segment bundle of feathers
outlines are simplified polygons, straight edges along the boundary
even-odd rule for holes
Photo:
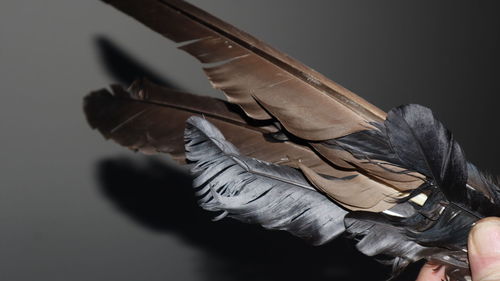
[[[183,93],[161,87],[145,80],[135,82],[127,89],[114,85],[112,91],[104,90],[93,92],[85,98],[84,109],[90,126],[99,130],[103,136],[131,149],[148,154],[157,153],[169,154],[181,163],[189,164],[195,179],[193,184],[201,207],[215,213],[217,220],[227,216],[248,223],[255,223],[269,229],[285,230],[316,245],[324,244],[345,232],[357,241],[357,248],[366,255],[390,257],[395,275],[410,263],[423,259],[444,267],[449,280],[467,280],[470,276],[467,255],[467,234],[479,218],[500,215],[500,191],[497,184],[465,159],[463,151],[451,133],[439,122],[428,108],[413,104],[397,107],[386,113],[320,74],[253,37],[181,0],[106,0],[109,4],[130,15],[155,31],[180,44],[179,48],[194,56],[203,64],[209,64],[204,70],[214,87],[223,91],[229,101]]]

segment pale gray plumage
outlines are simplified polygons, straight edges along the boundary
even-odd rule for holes
[[[210,211],[223,212],[219,219],[225,215],[249,223],[257,223],[269,229],[285,230],[314,244],[322,244],[336,237],[344,231],[344,217],[347,212],[319,193],[311,186],[299,171],[289,167],[275,165],[240,155],[235,147],[225,140],[224,136],[210,122],[198,117],[192,117],[188,119],[185,133],[186,149],[186,155],[188,160],[195,162],[191,172],[196,176],[193,186],[198,189],[196,193],[199,197],[199,203],[202,208]]]

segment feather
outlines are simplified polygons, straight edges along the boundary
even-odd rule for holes
[[[299,171],[289,167],[275,165],[240,155],[238,149],[226,140],[220,132],[206,120],[196,117],[192,117],[188,120],[185,134],[187,158],[195,163],[192,172],[196,177],[194,183],[199,199],[199,205],[208,211],[223,212],[221,217],[227,215],[233,218],[249,223],[257,223],[267,228],[288,231],[315,244],[322,244],[336,237],[344,231],[343,218],[347,212],[316,191],[307,181]]]
[[[350,153],[351,155],[344,154],[343,159],[358,166],[358,168],[375,177],[393,186],[397,189],[402,191],[414,189],[423,183],[423,176],[417,173],[401,168],[399,159],[393,150],[388,140],[386,127],[379,123],[372,123],[375,129],[362,131],[347,135],[336,139],[323,142],[322,145],[329,150],[344,150]]]
[[[400,194],[392,188],[377,182],[361,174],[350,176],[343,178],[328,179],[318,174],[303,164],[299,164],[299,167],[304,174],[315,187],[346,208],[353,210],[368,210],[374,212],[381,212],[391,208],[395,205],[395,200]]]
[[[230,102],[240,105],[249,116],[255,119],[264,120],[275,118],[279,120],[287,131],[301,138],[311,140],[320,140],[331,139],[370,127],[369,122],[384,120],[385,113],[361,98],[293,59],[249,35],[189,4],[183,1],[175,0],[104,0],[108,3],[130,15],[154,30],[176,42],[184,44],[179,47],[194,56],[202,62],[212,66],[205,68],[205,72],[214,86],[224,91]]]
[[[480,192],[492,202],[496,204],[500,204],[500,197],[498,180],[490,175],[486,174],[482,172],[472,163],[468,162],[467,164],[468,180],[468,185],[472,188]]]
[[[391,262],[393,266],[393,277],[400,273],[403,269],[411,263],[422,259],[426,259],[431,262],[447,266],[449,273],[458,271],[460,274],[454,276],[456,280],[461,280],[465,281],[464,277],[468,274],[468,264],[466,260],[466,253],[462,251],[457,251],[434,247],[423,246],[415,241],[407,235],[407,230],[402,227],[395,226],[393,221],[387,216],[366,212],[354,212],[346,215],[345,220],[346,231],[354,237],[361,237],[356,246],[357,249],[368,256],[384,255],[392,257]]]
[[[84,109],[90,126],[99,130],[106,138],[110,138],[122,145],[147,154],[161,152],[168,153],[180,159],[184,158],[183,138],[184,122],[192,114],[206,115],[222,125],[234,124],[239,127],[247,125],[244,119],[232,110],[227,103],[215,99],[187,94],[161,88],[147,81],[138,81],[132,85],[128,91],[117,85],[111,86],[113,93],[106,90],[96,91],[85,98]],[[259,131],[258,127],[251,130]]]
[[[423,183],[424,176],[414,172],[409,171],[391,163],[375,159],[371,159],[366,156],[353,156],[357,154],[349,149],[336,144],[337,139],[319,143],[312,144],[313,148],[317,151],[334,165],[347,169],[353,169],[399,191],[404,192],[410,191],[422,185]],[[347,135],[346,137],[351,137],[351,135]]]
[[[203,116],[218,126],[223,132],[229,136],[230,141],[236,144],[244,155],[261,159],[268,162],[296,166],[299,161],[319,173],[331,176],[341,177],[352,175],[352,173],[336,169],[323,160],[308,147],[290,142],[270,142],[266,139],[266,135],[277,131],[271,123],[254,121],[249,119],[235,106],[226,102],[212,98],[183,93],[158,86],[146,80],[134,82],[128,91],[119,86],[112,86],[113,93],[106,90],[100,90],[85,97],[84,110],[91,127],[98,129],[105,138],[114,140],[122,145],[148,154],[155,153],[168,153],[181,162],[184,162],[184,136],[185,121],[192,115]]]
[[[447,201],[456,207],[478,218],[485,216],[498,215],[499,207],[493,205],[489,199],[478,191],[467,187],[469,169],[463,151],[451,133],[444,125],[435,118],[431,110],[419,105],[404,105],[390,111],[384,124],[387,130],[388,139],[394,152],[399,159],[399,165],[406,169],[414,171],[426,176],[427,180],[431,187],[435,187],[439,192],[443,194]]]
[[[461,149],[448,130],[435,118],[429,109],[418,105],[408,105],[395,108],[390,111],[384,123],[373,123],[374,129],[357,132],[335,139],[322,142],[329,150],[344,150],[350,153],[352,158],[358,159],[358,161],[348,161],[356,164],[359,168],[376,177],[390,183],[396,181],[405,185],[395,185],[397,189],[410,190],[422,185],[425,178],[434,180],[436,184],[440,185],[448,196],[456,199],[465,196],[465,183],[467,179],[466,162]],[[350,156],[343,156],[344,161],[348,160]],[[447,188],[454,188],[452,191]]]
[[[335,139],[322,142],[313,146],[318,150],[329,159],[337,160],[336,164],[345,168],[352,168],[352,163],[356,163],[359,169],[363,170],[368,174],[381,180],[401,191],[410,190],[422,185],[425,176],[414,171],[413,164],[404,164],[396,153],[391,145],[387,132],[386,125],[390,126],[390,120],[384,123],[372,123],[374,129],[361,131]],[[500,203],[498,190],[500,190],[496,179],[479,171],[473,164],[466,161],[469,187],[481,192],[493,202]],[[430,119],[435,120],[431,111],[415,104],[414,107],[426,112]],[[407,147],[414,147],[412,142],[400,145],[404,154]],[[394,139],[399,137],[399,130],[395,129]],[[429,120],[425,120],[420,126],[427,127]],[[428,141],[429,145],[434,145],[432,141]],[[412,159],[412,155],[407,156]],[[416,113],[417,116],[422,113]],[[396,113],[389,113],[396,115]]]
[[[394,152],[400,160],[403,167],[418,172],[435,181],[447,198],[451,200],[459,200],[465,195],[465,185],[467,180],[466,163],[462,150],[449,131],[433,115],[429,109],[419,105],[409,105],[396,108],[390,111],[384,124],[387,130],[388,139]]]

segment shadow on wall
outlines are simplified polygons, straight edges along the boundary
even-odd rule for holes
[[[102,65],[110,77],[119,83],[128,86],[138,79],[146,78],[150,81],[162,86],[173,89],[182,90],[174,83],[163,77],[147,66],[141,63],[139,59],[135,58],[108,38],[103,36],[97,36],[95,39],[95,44],[98,55]]]
[[[101,161],[98,166],[98,175],[102,191],[109,200],[136,222],[144,227],[171,235],[177,235],[193,246],[204,251],[206,257],[200,270],[206,275],[206,280],[274,281],[306,280],[311,281],[340,280],[344,281],[357,280],[386,280],[389,276],[390,268],[380,264],[372,258],[364,256],[355,249],[352,242],[344,238],[340,238],[320,247],[311,246],[285,232],[277,231],[267,231],[256,225],[247,225],[227,218],[219,222],[211,222],[212,214],[201,210],[197,205],[191,186],[191,177],[186,173],[154,159],[134,162],[125,158],[116,158]],[[404,275],[400,276],[397,280],[415,280],[417,266],[412,266]]]

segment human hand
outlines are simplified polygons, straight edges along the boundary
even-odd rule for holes
[[[468,246],[470,268],[471,266],[472,281],[500,281],[500,218],[490,217],[481,220],[474,226],[469,235]],[[429,264],[425,264],[420,273],[416,281],[438,281],[445,280],[444,272],[444,268],[442,267],[437,270],[435,265]]]

